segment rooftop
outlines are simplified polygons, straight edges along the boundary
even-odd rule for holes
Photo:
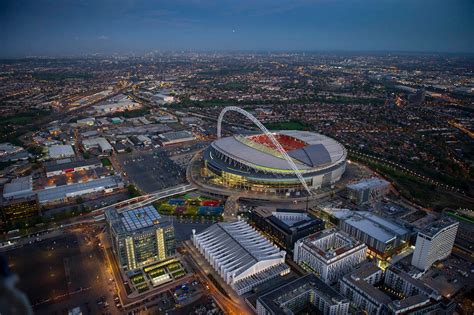
[[[380,178],[375,177],[368,179],[362,180],[356,183],[349,184],[348,183],[347,188],[355,190],[359,190],[373,188],[381,186],[386,186],[390,184],[389,182],[385,180]]]
[[[235,274],[236,277],[253,266],[258,262],[266,260],[277,259],[282,257],[282,252],[269,241],[244,221],[239,220],[235,222],[221,222],[213,225],[195,236],[198,241],[208,247],[212,247],[218,257],[233,261],[232,266],[229,266]]]
[[[44,163],[46,171],[47,172],[52,172],[66,169],[70,169],[85,166],[98,164],[102,164],[101,163],[97,158],[83,159],[85,160],[73,158],[65,158],[67,159],[62,159],[53,161],[49,161],[45,163]]]
[[[166,141],[173,141],[183,139],[194,138],[193,134],[191,132],[184,130],[182,131],[169,132],[161,134],[160,133],[160,137]]]
[[[154,227],[159,227],[165,224],[171,224],[168,220],[161,217],[155,208],[151,205],[142,207],[121,212],[120,209],[108,209],[106,212],[106,217],[113,230],[118,234],[132,234],[150,229]]]
[[[310,248],[312,253],[318,256],[324,260],[330,260],[342,255],[355,249],[364,244],[354,239],[350,236],[334,228],[329,228],[306,237],[301,240],[300,241]]]
[[[3,192],[3,196],[6,198],[16,197],[20,197],[28,195],[28,194],[32,194],[33,185],[32,178],[31,176],[24,176],[26,177],[21,177],[14,179],[9,183],[5,184]]]
[[[436,221],[422,230],[421,233],[430,237],[432,237],[439,233],[441,231],[452,226],[454,226],[460,224],[456,221],[448,217],[443,217],[443,218],[437,221]]]
[[[103,178],[91,180],[86,182],[54,187],[41,190],[37,191],[38,199],[40,203],[50,202],[84,194],[101,190],[108,188],[115,188],[121,180],[117,177],[113,176],[109,176]]]
[[[336,141],[323,135],[311,132],[286,130],[284,131],[279,131],[278,134],[294,138],[308,144],[305,147],[288,151],[298,169],[303,171],[326,167],[332,164],[337,163],[345,159],[346,153],[344,147]],[[286,161],[277,150],[262,144],[249,140],[246,137],[238,136],[224,137],[213,142],[211,146],[220,152],[244,164],[249,164],[252,166],[263,166],[268,168],[284,170],[292,170]]]
[[[49,156],[52,158],[57,158],[70,156],[74,156],[76,154],[75,153],[71,145],[53,145],[49,147]]]
[[[380,241],[386,243],[396,238],[407,234],[409,231],[400,225],[387,219],[368,211],[353,211],[346,209],[325,209],[324,211],[332,215],[363,232]]]
[[[147,206],[139,208],[121,213],[122,217],[121,220],[125,227],[128,232],[140,230],[157,224],[161,219],[161,217],[153,206]]]
[[[313,274],[309,274],[279,287],[272,291],[258,298],[258,301],[268,309],[273,314],[283,314],[289,310],[283,305],[295,297],[300,295],[305,292],[311,291],[315,291],[317,295],[322,297],[326,302],[333,305],[346,302],[347,300],[335,290],[321,280]]]

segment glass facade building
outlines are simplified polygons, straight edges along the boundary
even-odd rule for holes
[[[175,254],[175,243],[174,228],[171,222],[162,218],[153,206],[148,206],[140,208],[122,212],[112,209],[106,211],[106,218],[109,228],[112,241],[113,249],[119,261],[120,266],[126,271],[133,270],[146,266],[153,263],[167,259]]]

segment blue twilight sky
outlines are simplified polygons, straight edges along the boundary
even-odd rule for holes
[[[460,52],[474,53],[474,0],[155,0],[0,0],[0,57],[10,57],[32,55],[54,55],[96,53],[117,53],[175,50],[332,50]]]

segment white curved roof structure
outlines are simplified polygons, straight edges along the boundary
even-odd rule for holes
[[[286,252],[280,250],[244,221],[239,221],[233,222],[223,222],[215,224],[198,234],[193,234],[193,243],[205,257],[222,278],[240,294],[247,292],[257,285],[286,271],[289,267],[284,263]]]
[[[274,132],[276,133],[286,135],[305,142],[309,145],[304,148],[287,152],[293,160],[300,172],[310,171],[316,169],[323,169],[330,166],[345,160],[347,154],[345,149],[340,143],[333,139],[317,133],[304,131],[288,130]],[[236,137],[227,137],[216,140],[211,144],[215,149],[232,158],[250,166],[258,167],[259,166],[271,168],[278,170],[292,170],[292,168],[285,159],[269,152],[265,152],[256,147],[252,147],[241,141]]]

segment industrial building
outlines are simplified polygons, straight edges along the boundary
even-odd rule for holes
[[[103,166],[100,160],[96,158],[83,159],[75,158],[70,158],[68,159],[63,159],[45,162],[44,164],[46,176],[49,177],[66,174],[68,173],[75,172],[83,171],[97,168]]]
[[[269,239],[276,244],[288,251],[292,252],[296,241],[304,237],[315,233],[324,229],[325,225],[324,221],[309,214],[305,211],[289,209],[279,209],[264,207],[258,207],[250,212],[249,218],[253,225],[263,233]]]
[[[459,222],[453,220],[448,217],[444,217],[444,218],[430,225],[418,233],[412,260],[412,265],[413,265],[423,271],[427,270],[437,261],[445,259],[450,255],[456,238]]]
[[[257,299],[256,309],[258,315],[268,315],[295,314],[304,310],[312,314],[337,315],[349,314],[349,301],[336,291],[313,274],[308,274],[273,290]]]
[[[324,281],[329,284],[333,283],[349,271],[355,266],[366,260],[367,245],[360,242],[348,235],[334,228],[330,228],[319,232],[304,238],[297,241],[294,248],[294,261],[308,271],[314,273]]]
[[[33,191],[33,180],[31,174],[30,176],[20,177],[12,180],[11,182],[4,185],[3,194],[4,199],[9,200],[31,197],[35,194]]]
[[[48,154],[51,159],[58,159],[63,158],[74,157],[75,153],[71,145],[51,145],[48,149]]]
[[[98,148],[102,153],[108,153],[106,154],[112,153],[113,149],[113,148],[110,144],[105,138],[101,137],[97,137],[97,138],[86,139],[82,141],[82,144],[85,150],[87,151],[94,148]]]
[[[286,251],[281,251],[244,221],[239,220],[235,222],[221,222],[213,225],[200,233],[193,231],[192,240],[194,245],[223,279],[228,284],[240,295],[250,291],[254,287],[263,283],[277,276],[286,274],[290,271],[285,262]]]
[[[389,182],[380,178],[371,178],[369,179],[365,179],[356,183],[353,183],[346,186],[347,192],[347,197],[353,202],[360,205],[361,204],[369,203],[381,200],[383,196],[389,192],[390,186]]]
[[[108,176],[101,178],[92,180],[85,182],[48,188],[36,191],[38,198],[40,204],[54,203],[66,201],[69,198],[75,198],[87,194],[94,193],[111,192],[116,189],[120,189],[124,187],[121,178],[118,176]]]
[[[108,209],[105,214],[106,219],[111,237],[113,250],[119,262],[120,267],[125,271],[131,271],[166,259],[175,255],[175,244],[174,227],[170,221],[161,217],[153,206],[148,206],[122,212],[116,209]]]
[[[346,209],[328,209],[323,210],[339,228],[360,241],[366,244],[369,248],[369,255],[375,257],[382,259],[386,259],[404,248],[408,246],[408,242],[410,237],[410,231],[397,223],[368,211],[353,211]]]
[[[177,144],[185,142],[194,141],[195,139],[194,135],[189,131],[178,131],[174,132],[171,132],[163,133],[159,135],[161,143],[164,146]]]

